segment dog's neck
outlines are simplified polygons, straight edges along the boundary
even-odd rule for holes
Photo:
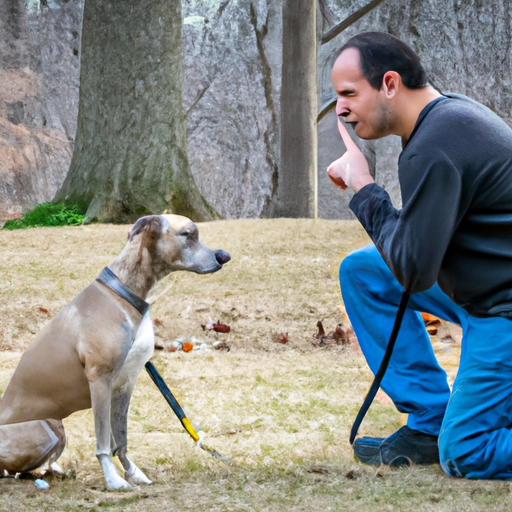
[[[139,297],[145,300],[149,292],[155,281],[144,276],[141,271],[137,274],[121,266],[111,264],[109,267],[122,283],[125,285]]]
[[[122,283],[128,287],[138,296],[143,299],[146,298],[151,288],[157,280],[157,277],[153,271],[149,255],[144,255],[144,251],[134,250],[128,246],[122,252],[109,266],[109,267]]]

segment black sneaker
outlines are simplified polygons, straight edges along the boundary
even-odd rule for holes
[[[404,426],[388,438],[381,438],[363,437],[355,440],[353,447],[355,456],[363,463],[378,466],[385,464],[393,467],[404,466],[410,466],[411,464],[426,465],[439,463],[438,436],[427,434]]]

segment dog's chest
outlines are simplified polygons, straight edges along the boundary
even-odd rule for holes
[[[138,373],[144,364],[148,361],[152,354],[154,349],[154,332],[152,322],[149,313],[146,313],[142,320],[136,333],[135,338],[131,346],[123,366],[123,372],[134,373]]]

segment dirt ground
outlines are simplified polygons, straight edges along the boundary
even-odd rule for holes
[[[152,360],[188,414],[207,433],[207,443],[232,461],[228,466],[197,449],[144,371],[139,377],[129,413],[129,455],[155,483],[129,492],[104,492],[102,475],[94,454],[94,436],[91,411],[79,411],[64,421],[69,443],[59,462],[65,472],[64,477],[44,475],[51,487],[44,491],[37,489],[33,479],[0,478],[0,510],[121,510],[246,511],[401,510],[444,511],[509,510],[511,486],[508,482],[475,482],[449,478],[436,466],[394,470],[363,466],[354,460],[347,435],[372,379],[355,341],[344,345],[314,339],[319,319],[327,332],[348,324],[341,301],[337,276],[339,263],[347,253],[368,243],[368,238],[356,222],[277,219],[222,221],[200,225],[201,240],[211,247],[229,251],[233,258],[222,271],[208,277],[176,272],[155,286],[149,298],[159,347]],[[46,228],[0,233],[0,265],[2,277],[0,323],[0,392],[4,390],[23,350],[57,312],[115,258],[125,243],[128,226],[91,225],[71,228]],[[451,380],[456,373],[461,334],[456,327],[433,320],[429,325],[434,347]],[[363,424],[360,434],[386,436],[405,422],[381,391]],[[176,339],[205,346],[191,352],[169,351]],[[200,326],[216,320],[231,327],[229,334],[206,331]]]

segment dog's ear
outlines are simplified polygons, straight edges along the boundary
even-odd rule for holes
[[[141,235],[140,252],[146,247],[151,253],[162,232],[162,221],[161,216],[148,216],[138,219],[131,229],[128,236],[128,240],[132,241],[137,235]]]

